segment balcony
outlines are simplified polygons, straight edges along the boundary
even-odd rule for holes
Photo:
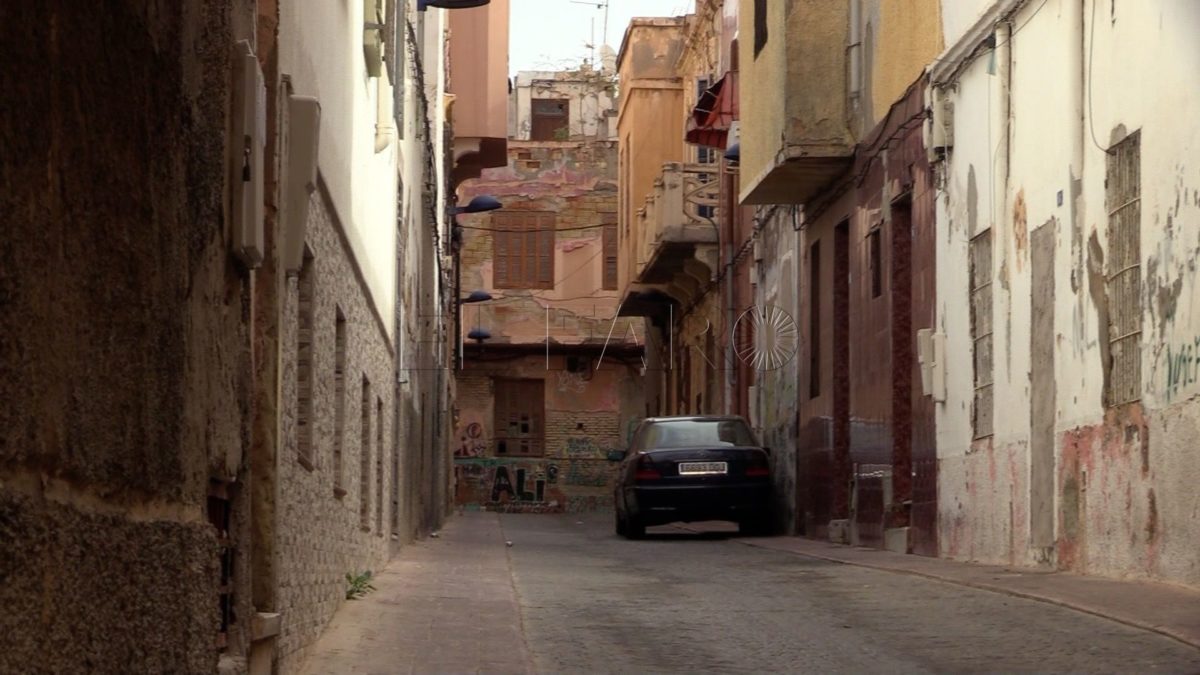
[[[508,102],[508,86],[509,0],[493,0],[489,4],[475,8],[454,10],[448,13],[450,30],[448,91],[453,97],[452,115],[454,134],[452,181],[456,186],[464,180],[479,177],[483,169],[507,166]]]
[[[847,83],[849,75],[848,38],[851,3],[782,0],[756,4],[765,8],[765,17],[746,16],[744,33],[739,40],[740,85],[740,170],[742,190],[738,200],[744,204],[805,203],[850,167],[855,144],[847,120]]]
[[[621,315],[649,315],[662,310],[664,295],[675,302],[688,303],[706,287],[717,267],[719,176],[715,166],[668,163],[663,168],[643,206],[635,215],[626,252],[630,261],[623,274],[624,301]]]

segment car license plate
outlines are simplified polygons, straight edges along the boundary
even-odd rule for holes
[[[678,465],[679,475],[727,474],[727,462],[683,462]]]

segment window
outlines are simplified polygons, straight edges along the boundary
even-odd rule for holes
[[[970,308],[971,334],[973,342],[974,369],[973,437],[977,439],[991,436],[993,432],[993,372],[992,329],[992,231],[990,227],[973,238],[969,245],[970,269]]]
[[[375,525],[377,536],[384,537],[383,522],[383,460],[384,452],[383,403],[381,399],[377,397],[375,423],[376,431],[375,476],[376,480],[375,519]]]
[[[511,212],[492,214],[494,274],[493,285],[497,288],[509,288],[522,289],[537,288],[548,289],[554,287],[554,263],[555,225],[554,214],[541,212]]]
[[[716,152],[712,148],[705,146],[696,146],[696,162],[699,164],[711,164],[716,162]],[[699,77],[696,82],[696,104],[698,105],[704,94],[712,84],[710,77]]]
[[[531,104],[531,129],[530,140],[537,141],[565,141],[569,139],[569,102],[565,99],[532,99]]]
[[[602,242],[604,262],[603,267],[603,290],[616,290],[618,286],[618,237],[617,226],[615,222],[615,214],[605,214],[606,221],[603,227]]]
[[[363,531],[370,531],[370,481],[371,429],[371,398],[370,383],[364,374],[362,382],[361,417],[360,468],[360,526]]]
[[[1112,147],[1107,158],[1106,185],[1106,206],[1108,213],[1108,253],[1105,285],[1108,302],[1108,337],[1109,345],[1106,405],[1119,405],[1139,400],[1141,393],[1141,367],[1140,344],[1142,329],[1140,226],[1140,132],[1135,132]]]
[[[544,380],[527,380],[495,379],[494,384],[494,416],[495,454],[499,456],[542,456],[544,452]]]
[[[767,0],[754,0],[753,10],[754,38],[754,56],[757,57],[765,45],[768,37],[767,24]]]
[[[233,582],[235,550],[231,534],[232,508],[226,484],[212,479],[209,484],[206,513],[209,522],[215,529],[220,570],[218,592],[219,631],[217,638],[217,648],[224,652],[228,645],[229,630],[236,622],[233,593]]]
[[[882,267],[882,245],[881,228],[877,225],[868,235],[870,265],[871,285],[871,298],[879,298],[882,294],[882,280],[883,276]]]
[[[306,246],[298,279],[297,328],[297,376],[296,389],[298,462],[311,472],[314,468],[313,443],[313,370],[314,366],[313,347],[314,264],[312,252]]]
[[[341,498],[346,494],[343,483],[343,442],[345,417],[346,385],[345,381],[347,344],[346,327],[346,319],[339,306],[336,310],[335,341],[335,359],[334,382],[335,410],[333,449],[334,493],[336,497]]]
[[[741,419],[718,419],[716,420],[687,420],[656,422],[644,426],[634,441],[633,448],[637,451],[667,448],[683,448],[699,446],[728,447],[754,447],[758,445],[753,435]]]
[[[821,373],[820,354],[821,340],[820,305],[821,291],[820,287],[821,267],[821,259],[820,240],[813,242],[810,248],[809,263],[810,276],[809,291],[809,315],[810,320],[809,333],[810,356],[809,363],[809,398],[817,398],[821,392]]]

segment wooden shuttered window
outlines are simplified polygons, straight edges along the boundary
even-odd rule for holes
[[[493,285],[497,288],[536,289],[550,289],[554,286],[555,219],[553,213],[535,212],[513,212],[493,214],[493,250],[494,274]]]
[[[544,454],[545,419],[544,400],[544,379],[495,379],[494,384],[494,452],[496,456],[540,456]]]
[[[602,244],[603,250],[603,282],[602,286],[604,290],[618,290],[618,238],[617,225],[615,221],[615,214],[610,214],[610,217],[603,226]]]

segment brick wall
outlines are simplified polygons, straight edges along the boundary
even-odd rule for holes
[[[571,512],[610,508],[615,465],[607,460],[608,450],[625,448],[629,430],[644,409],[644,395],[635,371],[621,364],[606,362],[586,381],[565,369],[565,357],[553,356],[547,370],[544,357],[529,357],[485,366],[473,362],[457,377],[459,424],[455,438],[456,502],[460,507],[523,512]],[[494,379],[498,377],[543,379],[545,383],[545,452],[542,457],[520,458],[497,455],[494,440]]]
[[[395,371],[392,348],[356,274],[324,192],[318,191],[311,206],[307,243],[312,253],[312,297],[311,470],[302,459],[298,443],[297,412],[299,293],[297,277],[289,278],[282,326],[283,384],[282,399],[284,423],[279,462],[279,504],[277,526],[279,605],[283,624],[277,648],[283,673],[297,664],[344,599],[346,572],[380,571],[388,557],[391,534],[394,398]],[[337,311],[344,316],[345,345],[341,435],[341,492],[335,493],[335,417],[338,406],[335,393],[335,340]],[[366,517],[361,514],[365,489]]]

